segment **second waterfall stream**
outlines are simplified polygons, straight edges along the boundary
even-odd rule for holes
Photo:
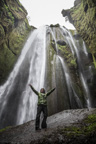
[[[69,30],[64,27],[59,26],[55,27],[43,26],[38,29],[32,31],[23,48],[21,54],[18,59],[18,60],[8,78],[4,84],[0,88],[0,122],[1,128],[7,126],[14,125],[18,125],[26,122],[35,119],[36,115],[36,110],[38,98],[30,88],[28,84],[32,84],[34,88],[38,91],[44,87],[46,91],[50,90],[51,88],[56,87],[56,91],[52,95],[48,97],[48,111],[49,115],[59,112],[66,109],[73,109],[89,107],[94,107],[91,99],[91,95],[90,90],[87,83],[87,80],[92,78],[92,73],[89,66],[85,64],[89,61],[86,47],[84,42],[81,38],[77,39],[74,38]],[[87,75],[85,74],[87,70]]]

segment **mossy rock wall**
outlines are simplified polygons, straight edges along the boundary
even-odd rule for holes
[[[80,2],[72,8],[68,10],[62,10],[62,13],[65,18],[67,16],[68,17],[70,22],[73,23],[73,24],[78,32],[86,43],[91,53],[96,54],[96,4],[95,0],[81,0],[81,2]]]
[[[1,84],[5,81],[13,67],[20,53],[26,39],[29,33],[32,28],[32,27],[29,26],[26,16],[27,16],[27,12],[24,7],[23,7],[19,1],[20,0],[3,0],[1,1],[0,2],[0,84]]]

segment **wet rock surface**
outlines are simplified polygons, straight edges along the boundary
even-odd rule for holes
[[[87,132],[85,131],[86,132],[79,134],[81,135],[77,135],[79,130],[74,130],[76,131],[76,135],[74,132],[74,136],[72,133],[69,132],[72,130],[68,130],[69,128],[74,126],[78,128],[78,127],[82,127],[82,128],[89,124],[83,122],[82,120],[87,118],[89,114],[96,114],[96,109],[94,108],[95,109],[89,108],[91,109],[85,109],[67,110],[63,111],[52,116],[48,117],[47,121],[48,125],[48,129],[45,131],[46,130],[42,130],[37,132],[36,133],[34,125],[36,123],[33,121],[28,122],[22,125],[17,126],[13,127],[10,128],[5,131],[1,132],[0,133],[0,144],[34,144],[32,143],[37,144],[46,143],[50,144],[59,143],[70,143],[74,144],[77,143],[81,144],[82,142],[85,144],[91,143],[92,142],[95,144],[96,140],[95,135],[96,135],[96,131],[89,133],[91,134],[85,135],[83,134]],[[67,128],[67,132],[66,130]]]
[[[66,42],[62,40],[58,40],[57,43],[58,44],[64,46],[66,45]]]

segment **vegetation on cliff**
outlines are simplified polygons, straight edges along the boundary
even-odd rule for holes
[[[89,49],[89,53],[91,53],[93,57],[94,65],[95,63],[94,55],[96,59],[96,1],[94,0],[76,0],[75,2],[75,6],[73,8],[66,10],[62,10],[62,13],[64,17],[68,17],[70,22],[74,25],[76,29],[86,43]]]
[[[92,79],[89,80],[88,78],[87,82],[90,90],[91,96],[91,100],[93,104],[94,102],[94,106],[96,106],[94,100],[92,99],[96,98],[96,89],[95,91],[96,85],[96,1],[94,0],[75,0],[74,7],[73,7],[70,9],[66,10],[62,10],[62,13],[64,17],[68,17],[69,21],[73,24],[78,32],[85,42],[87,46],[88,54],[89,59],[90,57],[90,67],[92,68],[91,71],[93,75]],[[91,77],[91,75],[87,75],[90,77]],[[83,61],[85,62],[84,59]]]
[[[0,84],[2,84],[5,80],[7,77],[9,73],[12,69],[19,55],[25,40],[26,40],[27,36],[31,29],[31,28],[28,23],[26,16],[27,16],[27,12],[24,7],[23,7],[19,1],[20,0],[9,0],[11,1],[5,0],[1,0],[0,3]]]

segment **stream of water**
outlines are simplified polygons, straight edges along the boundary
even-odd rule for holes
[[[66,29],[67,28],[61,27],[61,31],[62,29],[66,37],[67,42],[69,45],[74,56],[74,51],[75,51],[77,58],[77,60],[79,68],[79,72],[82,83],[85,93],[85,98],[87,102],[87,107],[91,107],[90,98],[90,92],[88,87],[87,84],[86,76],[84,76],[84,67],[82,59],[80,56],[80,52],[81,48],[79,41],[76,41],[74,40],[72,35],[71,32]],[[84,44],[84,40],[83,43],[82,47],[83,49],[82,50],[84,51],[86,59],[89,57],[87,57],[88,55],[85,43]]]
[[[36,111],[37,97],[32,91],[29,86],[30,82],[38,92],[41,89],[39,88],[44,87],[45,68],[46,58],[46,26],[38,29],[33,32],[32,32],[25,45],[17,62],[13,70],[8,79],[4,85],[0,87],[0,125],[4,125],[5,126],[9,125],[20,124],[30,120],[35,119],[36,115]]]

